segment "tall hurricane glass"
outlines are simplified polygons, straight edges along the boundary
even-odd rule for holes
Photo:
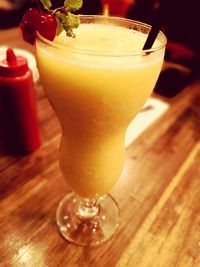
[[[166,41],[164,34],[160,31],[152,49],[144,51],[142,49],[151,27],[145,24],[127,19],[99,16],[81,16],[81,24],[75,32],[76,38],[68,38],[64,33],[51,42],[38,35],[36,45],[37,61],[42,84],[62,126],[62,134],[59,157],[60,167],[67,183],[73,193],[66,195],[59,205],[56,216],[58,227],[64,238],[79,245],[97,245],[109,239],[115,232],[119,224],[119,210],[117,202],[108,193],[117,181],[123,168],[124,160],[124,141],[125,133],[129,123],[139,111],[151,93],[157,80],[162,66]]]

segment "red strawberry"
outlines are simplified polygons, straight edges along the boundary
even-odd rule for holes
[[[53,15],[49,13],[43,12],[45,11],[40,11],[37,17],[37,20],[36,27],[39,33],[45,38],[51,41],[53,41],[53,40],[55,37],[57,29],[57,24],[56,17]]]
[[[36,8],[31,8],[26,11],[26,12],[23,16],[20,24],[21,32],[22,30],[23,39],[31,44],[33,44],[35,43],[36,31],[36,26],[37,16],[39,12]]]
[[[55,16],[49,13],[42,11],[37,10],[39,9],[33,8],[29,8],[24,15],[20,24],[21,32],[22,30],[23,39],[31,44],[35,44],[36,36],[36,31],[37,31],[45,38],[51,41],[53,40],[56,34],[57,26],[57,22]]]

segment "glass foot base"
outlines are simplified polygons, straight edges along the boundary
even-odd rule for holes
[[[96,215],[90,218],[83,218],[80,214],[81,199],[74,194],[75,193],[70,193],[63,198],[58,207],[56,216],[57,224],[62,235],[65,239],[69,241],[78,245],[85,246],[92,246],[99,245],[112,237],[119,225],[119,208],[115,200],[109,194],[99,198],[98,201],[98,211]]]

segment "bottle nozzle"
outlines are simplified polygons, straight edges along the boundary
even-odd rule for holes
[[[18,55],[16,55],[13,49],[9,48],[7,50],[6,48],[6,53],[5,58],[1,58],[0,56],[0,76],[11,76],[9,77],[21,76],[25,74],[28,70],[29,69],[27,60],[25,57]]]
[[[17,59],[15,54],[13,50],[14,49],[8,48],[7,51],[6,57],[8,65],[9,64],[11,64],[16,63]]]

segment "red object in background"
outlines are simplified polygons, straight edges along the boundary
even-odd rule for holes
[[[175,42],[171,41],[168,41],[166,47],[166,51],[169,55],[170,53],[170,60],[174,62],[175,62],[181,59],[184,60],[190,60],[194,59],[195,55],[195,52],[193,50],[182,43]]]
[[[133,2],[132,0],[101,0],[103,8],[106,5],[108,5],[109,11],[108,10],[109,15],[114,16],[125,17],[127,11],[129,7]]]
[[[36,106],[35,91],[32,75],[32,73],[28,66],[27,61],[24,57],[18,56],[15,55],[12,49],[8,48],[6,58],[0,61],[0,91],[1,111],[4,121],[4,128],[6,132],[6,142],[10,152],[18,154],[28,154],[36,150],[40,145],[39,127],[38,122]]]

